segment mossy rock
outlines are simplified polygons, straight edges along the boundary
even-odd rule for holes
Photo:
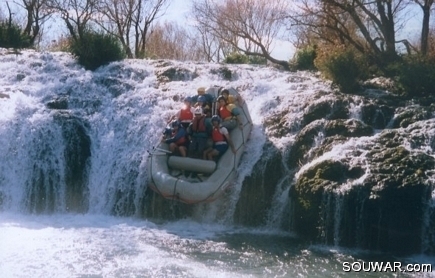
[[[340,94],[336,94],[330,93],[333,98],[326,98],[323,100],[310,102],[304,109],[304,113],[302,121],[302,125],[306,125],[316,120],[323,119],[347,119],[349,116],[349,111],[348,106],[350,100]],[[318,94],[325,94],[325,92],[321,92],[315,95],[314,99],[318,98]]]
[[[267,142],[262,149],[264,154],[261,158],[255,165],[251,175],[244,179],[240,195],[234,215],[234,221],[239,224],[250,226],[260,226],[266,224],[267,216],[267,212],[271,209],[274,194],[277,186],[285,174],[282,164],[282,160],[281,153],[271,142]]]
[[[432,118],[435,111],[435,106],[412,106],[401,108],[396,112],[397,116],[393,120],[392,128],[405,128],[414,123],[419,121],[426,120]]]
[[[323,131],[326,120],[317,120],[312,122],[306,126],[300,131],[296,137],[295,142],[289,148],[288,153],[288,157],[286,158],[287,164],[290,168],[296,168],[299,164],[304,162],[304,157],[307,152],[312,148],[314,141],[315,137],[319,134],[319,132]]]
[[[291,132],[291,128],[288,123],[286,115],[288,112],[288,110],[284,110],[274,114],[273,115],[268,117],[263,121],[263,125],[267,128],[269,137],[270,136],[279,138],[284,136]]]
[[[194,79],[198,77],[199,76],[195,73],[189,70],[177,67],[170,67],[168,68],[156,71],[156,75],[158,80],[161,82],[184,81],[192,80]]]
[[[388,124],[390,122],[394,115],[395,108],[385,105],[380,105],[374,104],[370,103],[372,104],[365,105],[361,108],[362,120],[366,124],[371,126],[376,129],[384,129]]]
[[[214,69],[210,70],[211,75],[212,74],[216,74],[219,75],[222,79],[230,81],[233,80],[234,76],[234,73],[227,67],[221,67],[217,69]]]
[[[308,169],[298,177],[295,185],[291,191],[291,196],[294,202],[294,206],[296,218],[294,223],[296,231],[311,238],[317,238],[319,231],[318,229],[321,218],[322,208],[322,199],[325,193],[331,192],[349,179],[354,180],[359,178],[364,174],[364,170],[360,167],[352,168],[345,164],[339,161],[325,160]]]
[[[354,119],[343,120],[342,118],[338,120],[332,120],[326,123],[325,128],[325,136],[330,136],[339,135],[347,137],[356,137],[369,136],[373,134],[373,129],[369,126],[358,120]]]
[[[289,156],[288,154],[287,162],[290,168],[296,167],[301,163],[305,163],[305,155],[314,148],[314,139],[322,132],[326,138],[333,137],[341,141],[345,140],[344,137],[355,137],[368,136],[373,134],[373,129],[360,121],[355,119],[350,119],[344,120],[340,119],[338,120],[333,120],[329,121],[323,120],[317,120],[312,122],[303,128],[296,137],[294,144],[289,149]],[[324,140],[322,146],[318,147],[318,150],[314,150],[314,153],[322,154],[325,150],[323,145],[325,142]],[[328,147],[332,147],[330,143]]]

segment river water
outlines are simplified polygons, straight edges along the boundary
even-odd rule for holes
[[[0,218],[0,269],[3,277],[416,277],[434,277],[429,273],[369,272],[345,272],[344,263],[380,262],[423,263],[433,263],[429,257],[397,258],[384,254],[309,244],[300,240],[293,234],[275,230],[246,228],[199,222],[189,219],[161,223],[147,220],[97,215],[64,215],[37,216],[1,213]]]

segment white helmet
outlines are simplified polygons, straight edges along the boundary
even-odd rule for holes
[[[201,107],[196,107],[194,111],[194,114],[197,115],[202,115],[203,113],[203,111]]]

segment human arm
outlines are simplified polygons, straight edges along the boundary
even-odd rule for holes
[[[184,128],[179,128],[178,132],[172,137],[164,141],[168,144],[176,142],[181,138],[185,136],[186,136],[186,132]]]

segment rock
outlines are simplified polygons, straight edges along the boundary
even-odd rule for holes
[[[57,96],[55,99],[51,100],[46,104],[47,108],[52,109],[60,110],[64,109],[68,109],[68,96]]]
[[[239,224],[251,226],[257,226],[264,225],[267,218],[268,209],[272,206],[272,201],[276,186],[282,178],[284,173],[281,156],[280,152],[276,148],[273,144],[269,142],[263,148],[263,152],[265,155],[255,165],[251,175],[245,178],[243,185],[234,215],[234,221]]]
[[[195,73],[189,70],[177,67],[170,67],[168,68],[156,71],[156,75],[158,80],[162,82],[183,81],[192,80],[199,76]]]
[[[10,96],[8,94],[0,93],[0,98],[10,98]]]

